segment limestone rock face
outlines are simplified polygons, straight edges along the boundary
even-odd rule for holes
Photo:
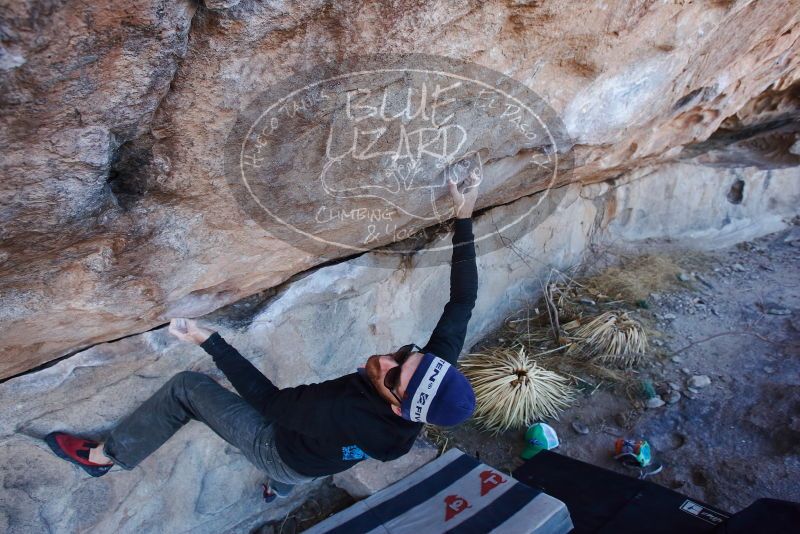
[[[257,225],[227,189],[223,149],[240,113],[263,89],[324,62],[338,64],[361,54],[433,54],[494,69],[538,94],[560,117],[573,143],[566,147],[572,160],[564,181],[587,184],[616,179],[630,172],[643,176],[688,157],[720,169],[743,166],[765,169],[798,168],[798,3],[792,0],[638,4],[622,1],[579,5],[536,2],[403,2],[392,7],[363,2],[150,1],[135,3],[24,0],[8,4],[1,23],[4,37],[0,54],[2,177],[0,184],[0,376],[11,376],[96,343],[146,331],[174,316],[200,316],[279,284],[329,258],[351,255],[342,250],[316,254]],[[480,206],[504,204],[543,188],[541,183],[529,180],[518,163],[528,147],[515,138],[490,135],[492,124],[475,122],[472,130],[492,180]],[[301,137],[284,139],[292,164],[282,169],[281,177],[296,182],[317,159]],[[317,206],[291,204],[291,196],[289,210],[311,220]],[[336,232],[346,236],[354,229],[345,223]]]
[[[488,334],[524,299],[536,294],[539,276],[576,264],[591,245],[641,246],[643,240],[669,238],[697,248],[721,247],[783,228],[800,206],[800,4],[795,0],[636,4],[622,0],[584,4],[526,1],[353,2],[222,0],[146,0],[137,3],[22,0],[3,6],[0,53],[0,379],[0,432],[0,524],[3,532],[245,532],[283,516],[314,487],[298,488],[290,500],[264,506],[260,496],[261,473],[204,426],[192,421],[138,468],[93,479],[52,455],[40,438],[56,429],[99,438],[175,373],[190,368],[226,381],[201,349],[177,342],[162,326],[173,316],[199,317],[224,335],[280,387],[330,379],[352,371],[371,354],[426,341],[447,298],[449,244],[446,175],[480,169],[482,192],[475,221],[481,287],[465,346]],[[451,109],[464,143],[446,157],[400,165],[412,131],[442,140],[451,122],[397,114],[395,131],[372,163],[354,151],[347,166],[331,156],[324,129],[352,118],[341,110],[379,108],[366,100],[325,108],[316,97],[346,95],[360,87],[353,78],[310,91],[290,107],[291,127],[250,136],[242,115],[274,88],[292,86],[361,65],[365,56],[396,59],[428,77],[434,65],[462,65],[471,74]],[[232,181],[238,136],[271,149],[265,190],[276,208],[303,228],[313,226],[325,206],[311,194],[314,175],[336,176],[334,192],[402,184],[412,201],[399,207],[398,226],[355,249],[339,246],[365,228],[349,210],[311,247],[306,237],[266,225]],[[550,141],[507,105],[514,99],[529,105],[558,134]],[[387,75],[376,85],[401,88],[404,77]],[[259,153],[241,153],[239,165],[258,164]],[[410,222],[423,205],[438,216]],[[363,135],[378,129],[369,115],[359,130]],[[552,179],[541,173],[556,161],[559,171]],[[491,78],[489,98],[478,86]]]
[[[200,347],[177,341],[164,327],[84,350],[53,365],[0,383],[0,454],[8,460],[0,463],[0,525],[6,533],[89,531],[122,533],[157,532],[247,532],[259,525],[282,518],[314,488],[300,486],[289,500],[264,506],[260,498],[263,476],[239,453],[202,424],[192,421],[131,472],[115,469],[97,480],[53,455],[41,438],[56,429],[102,440],[111,428],[172,376],[182,370],[204,371],[224,384],[228,383]],[[725,171],[685,162],[662,167],[645,178],[638,176],[583,187],[577,183],[562,188],[563,195],[539,203],[540,193],[488,211],[475,219],[476,232],[508,220],[538,204],[535,219],[513,246],[500,248],[478,256],[479,294],[466,339],[467,348],[498,326],[523,300],[532,296],[552,268],[565,269],[579,261],[589,246],[626,245],[640,249],[645,239],[667,237],[701,249],[747,239],[783,228],[782,218],[794,213],[800,199],[800,184],[793,169],[767,171],[750,168]],[[425,343],[448,297],[448,266],[416,268],[414,262],[376,252],[313,270],[268,292],[231,304],[201,319],[214,328],[280,388],[325,380],[353,372],[371,354],[388,352],[408,342]],[[743,201],[735,205],[728,198],[729,189],[740,180],[743,184]],[[353,483],[365,493],[378,479],[364,475]],[[653,198],[664,199],[668,207],[653,210]]]
[[[33,381],[14,379],[2,384],[3,417],[0,423],[0,448],[9,455],[0,474],[4,490],[0,495],[0,522],[3,532],[15,533],[38,532],[165,532],[170,531],[247,532],[265,522],[284,518],[296,501],[281,501],[267,505],[261,498],[261,485],[267,478],[236,449],[229,446],[199,422],[190,422],[159,450],[159,456],[148,458],[147,465],[128,471],[115,468],[101,478],[92,478],[78,468],[62,461],[53,462],[54,457],[40,439],[44,428],[67,429],[82,428],[82,437],[103,438],[110,422],[119,420],[162,385],[162,377],[171,376],[173,366],[207,368],[200,349],[193,351],[176,345],[174,338],[162,329],[109,344],[101,344],[40,372],[22,377]],[[312,484],[298,488],[293,497],[301,499],[316,487]]]

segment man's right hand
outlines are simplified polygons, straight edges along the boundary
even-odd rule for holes
[[[215,331],[199,326],[195,320],[183,318],[173,318],[170,322],[168,331],[180,340],[190,342],[199,345],[208,339]]]

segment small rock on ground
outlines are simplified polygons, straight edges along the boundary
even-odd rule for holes
[[[784,308],[773,307],[770,307],[766,308],[766,313],[770,315],[791,315],[791,310]]]
[[[705,387],[711,384],[711,381],[709,377],[705,375],[695,375],[690,378],[688,382],[689,386],[696,389]]]
[[[649,398],[646,402],[646,407],[649,409],[654,409],[659,408],[665,405],[664,400],[659,396]]]
[[[571,425],[574,431],[579,434],[584,435],[589,434],[589,428],[584,424],[578,421],[573,421]]]

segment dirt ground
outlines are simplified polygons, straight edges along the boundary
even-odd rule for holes
[[[669,255],[684,271],[679,275],[684,281],[666,291],[651,291],[637,317],[649,328],[651,355],[635,370],[625,372],[629,382],[585,392],[557,421],[548,421],[556,430],[562,443],[556,452],[629,475],[639,473],[619,465],[610,457],[617,437],[640,437],[648,440],[654,449],[654,456],[665,468],[650,480],[727,511],[738,511],[763,496],[800,502],[800,276],[800,226],[795,228],[710,254],[681,253],[671,244]],[[523,448],[523,431],[510,431],[494,436],[466,425],[444,434],[448,447],[455,446],[509,472],[522,463],[518,456]],[[666,403],[662,407],[646,409],[643,395],[630,385],[649,378]],[[711,385],[689,389],[691,376],[706,375]],[[602,260],[611,263],[631,260],[606,251]],[[497,336],[491,336],[474,350],[497,343]]]
[[[791,229],[709,254],[683,251],[677,243],[652,243],[638,250],[666,258],[678,271],[673,284],[639,288],[645,295],[631,312],[647,329],[650,346],[648,354],[636,368],[616,371],[620,381],[584,374],[577,400],[555,421],[548,421],[556,430],[562,443],[556,452],[632,476],[639,473],[618,464],[612,457],[614,442],[618,437],[646,438],[653,447],[655,461],[663,463],[663,470],[650,480],[732,513],[763,497],[800,501],[800,290],[800,225]],[[523,462],[518,456],[524,446],[524,428],[494,435],[469,424],[430,435],[443,449],[457,447],[508,473]],[[266,527],[269,532],[299,532],[353,502],[342,491],[328,485],[319,494],[290,515],[285,522]],[[596,253],[585,276],[605,272],[610,265],[625,268],[640,256],[606,249]],[[649,380],[665,403],[661,407],[647,408],[640,384]],[[472,347],[475,352],[506,342],[507,332],[499,331]],[[689,387],[693,376],[707,376],[711,383],[700,388]]]

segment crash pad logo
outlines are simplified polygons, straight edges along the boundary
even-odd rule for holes
[[[445,505],[445,521],[448,521],[466,509],[471,507],[467,500],[457,495],[449,495],[444,499]]]
[[[484,497],[487,493],[501,484],[508,481],[498,473],[490,470],[487,470],[480,473],[481,486],[480,495]]]
[[[274,236],[318,256],[334,258],[398,243],[385,253],[430,255],[434,264],[449,261],[450,241],[434,239],[447,229],[441,225],[454,217],[455,210],[447,188],[449,182],[468,182],[482,191],[478,204],[501,203],[539,191],[539,197],[522,208],[510,210],[483,231],[476,231],[475,239],[479,255],[504,245],[530,230],[552,186],[572,165],[568,162],[571,145],[563,125],[551,108],[526,86],[491,69],[443,57],[415,54],[366,56],[318,66],[267,87],[241,112],[225,146],[225,171],[228,184],[247,215]]]

